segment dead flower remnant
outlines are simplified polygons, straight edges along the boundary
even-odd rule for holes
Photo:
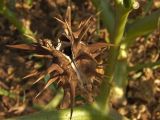
[[[30,45],[26,44],[12,45],[7,45],[8,47],[13,48],[20,49],[32,52],[37,53],[37,56],[41,58],[47,58],[49,62],[47,63],[49,63],[48,67],[44,70],[40,71],[37,71],[28,75],[24,77],[25,79],[31,77],[38,76],[38,78],[34,83],[34,84],[38,82],[43,79],[46,75],[50,74],[50,78],[46,84],[43,89],[37,96],[49,86],[53,83],[55,82],[57,83],[59,87],[63,87],[64,91],[66,91],[66,89],[69,89],[70,97],[71,116],[72,118],[73,107],[75,103],[75,98],[77,89],[86,94],[90,92],[91,91],[87,89],[88,85],[91,89],[93,88],[93,84],[95,81],[100,84],[102,79],[104,75],[97,71],[97,69],[102,69],[101,64],[97,61],[97,57],[101,55],[102,51],[104,51],[107,47],[111,46],[111,45],[104,42],[100,42],[89,44],[88,41],[89,36],[87,36],[89,31],[89,29],[93,24],[93,20],[92,22],[93,17],[89,17],[88,19],[81,22],[76,31],[72,31],[71,24],[71,9],[72,8],[68,7],[65,18],[64,19],[56,18],[55,19],[62,24],[63,30],[63,32],[58,39],[58,41],[57,45],[53,45],[48,41],[43,40],[39,40],[38,43],[35,43]],[[66,94],[68,93],[63,93]]]

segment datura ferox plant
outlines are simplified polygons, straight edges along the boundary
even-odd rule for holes
[[[72,30],[71,19],[71,9],[72,8],[68,7],[65,18],[54,18],[62,25],[63,31],[58,38],[57,42],[52,41],[40,40],[36,40],[39,42],[29,45],[29,44],[7,45],[8,47],[13,48],[20,49],[36,53],[37,55],[36,56],[40,58],[47,59],[48,61],[46,69],[39,71],[34,72],[24,77],[25,79],[30,77],[34,77],[36,76],[39,78],[32,84],[34,84],[45,78],[45,76],[49,74],[50,78],[44,87],[42,91],[40,91],[38,95],[36,97],[40,95],[40,93],[50,86],[50,85],[55,82],[59,85],[58,86],[63,88],[64,90],[64,97],[66,93],[70,93],[70,99],[71,115],[72,113],[75,102],[76,90],[81,91],[77,93],[81,95],[86,99],[89,99],[86,97],[96,97],[94,96],[89,95],[90,92],[95,92],[94,87],[96,85],[98,86],[101,82],[104,76],[105,76],[102,71],[103,67],[103,59],[100,59],[102,54],[106,51],[107,47],[113,46],[112,45],[105,42],[98,42],[92,43],[89,38],[91,37],[91,36],[95,31],[90,32],[89,29],[94,23],[93,16],[90,17],[79,24],[75,31]]]
[[[32,72],[24,77],[24,79],[31,77],[37,77],[37,80],[32,84],[34,84],[44,79],[49,74],[49,79],[44,87],[37,96],[39,95],[47,88],[53,83],[60,87],[64,89],[64,97],[69,94],[70,99],[64,99],[70,104],[71,112],[68,109],[48,112],[44,110],[36,114],[19,117],[11,120],[42,119],[54,119],[65,120],[69,118],[78,119],[82,119],[81,116],[85,120],[127,120],[129,119],[121,115],[116,111],[112,107],[110,103],[119,103],[123,99],[128,81],[127,76],[128,76],[128,72],[137,68],[139,69],[139,64],[138,64],[133,67],[128,66],[127,59],[128,51],[130,46],[133,45],[137,37],[148,34],[158,28],[160,24],[160,9],[154,11],[149,14],[136,19],[130,21],[130,18],[128,17],[133,10],[139,8],[138,0],[114,0],[115,4],[111,5],[110,0],[91,0],[93,4],[100,13],[101,20],[103,24],[106,28],[109,34],[107,40],[110,43],[102,42],[98,42],[95,40],[93,40],[95,31],[96,30],[92,28],[95,24],[95,16],[92,16],[85,20],[75,27],[75,25],[71,24],[71,9],[69,5],[65,17],[60,16],[55,18],[62,26],[62,31],[58,37],[57,35],[57,39],[51,40],[46,40],[36,39],[31,34],[29,38],[34,38],[30,41],[26,41],[33,44],[6,45],[9,47],[18,49],[37,54],[33,56],[35,56],[44,59],[49,62],[44,64],[45,68]],[[17,24],[17,20],[18,21],[14,15],[11,16],[11,12],[13,14],[4,4],[4,0],[0,0],[0,13],[4,15],[15,27],[24,35],[28,35],[28,31],[24,31],[24,26]],[[76,103],[76,96],[80,96],[84,97],[86,101],[93,97],[93,99],[96,97],[95,101],[91,104],[79,107],[75,107],[73,112],[73,108]],[[106,62],[106,55],[104,54],[109,46],[114,46],[109,49],[108,53],[107,62],[107,67],[105,66]],[[145,66],[156,65],[160,63],[158,62],[156,63],[149,63],[140,66],[142,68]],[[97,98],[95,94],[91,94],[97,92],[97,88],[101,84],[99,92]],[[106,72],[108,77],[104,79],[106,76]],[[105,55],[105,60],[102,56]]]

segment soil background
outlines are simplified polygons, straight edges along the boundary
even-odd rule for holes
[[[6,45],[13,44],[21,43],[24,38],[12,24],[2,15],[0,15],[0,91],[4,91],[3,94],[0,92],[0,119],[8,118],[17,116],[26,115],[41,110],[47,104],[51,101],[55,94],[55,91],[48,89],[43,92],[38,98],[39,99],[34,99],[37,93],[41,90],[44,85],[43,81],[33,85],[34,79],[22,79],[24,76],[34,69],[38,69],[45,61],[41,61],[37,59],[33,59],[31,55],[25,52],[17,50],[10,49],[6,47]],[[160,66],[157,66],[153,68],[144,68],[137,71],[133,71],[129,73],[129,82],[127,88],[126,96],[126,100],[120,105],[114,106],[117,111],[122,114],[126,116],[132,120],[160,120]],[[41,39],[57,40],[56,39],[61,28],[57,21],[53,17],[60,15],[58,14],[64,15],[68,5],[66,0],[38,0],[34,1],[30,4],[25,2],[24,0],[16,0],[16,4],[12,6],[12,3],[7,2],[6,4],[10,9],[16,13],[18,19],[22,21],[24,25],[30,27],[33,32]],[[146,36],[141,36],[137,38],[135,44],[130,47],[128,58],[128,62],[131,67],[138,63],[156,62],[156,61],[160,60],[160,34],[158,30],[155,30],[154,32]],[[90,0],[72,0],[72,18],[73,24],[77,24],[77,22],[97,13],[95,9]],[[143,6],[146,1],[145,0],[141,0],[139,9],[133,11],[129,17],[133,19],[143,15]],[[158,0],[154,0],[153,8],[145,14],[149,14],[154,10],[158,9],[157,4],[160,4]],[[100,20],[99,23],[99,30],[104,32],[104,27]],[[107,34],[105,30],[106,36]]]

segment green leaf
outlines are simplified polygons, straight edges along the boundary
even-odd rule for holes
[[[160,9],[156,11],[147,16],[144,17],[140,19],[136,19],[135,21],[130,24],[128,24],[126,28],[127,28],[125,32],[125,38],[124,42],[129,45],[133,44],[133,41],[134,43],[136,37],[147,34],[160,27],[159,23],[160,15]]]
[[[156,61],[158,62],[150,63],[142,64],[138,64],[132,67],[128,67],[128,71],[137,71],[144,68],[149,67],[147,68],[152,68],[156,66],[160,67],[160,61]]]
[[[3,96],[7,96],[11,98],[15,98],[16,96],[16,95],[12,93],[7,90],[0,87],[0,95]]]

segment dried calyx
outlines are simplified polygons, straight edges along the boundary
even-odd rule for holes
[[[47,58],[49,64],[47,68],[41,71],[37,71],[26,76],[23,78],[30,78],[28,77],[38,76],[38,78],[34,83],[34,84],[38,82],[43,79],[46,75],[50,74],[50,78],[46,84],[43,89],[37,96],[45,89],[50,85],[55,82],[66,91],[69,89],[70,97],[70,106],[72,109],[75,103],[75,97],[77,94],[76,90],[77,91],[78,89],[79,94],[83,96],[84,97],[93,97],[91,93],[93,90],[93,85],[94,83],[99,84],[101,81],[103,77],[102,73],[98,72],[97,68],[98,69],[102,69],[101,64],[97,60],[101,54],[107,47],[111,46],[111,45],[103,42],[99,42],[91,44],[88,43],[89,38],[88,34],[90,26],[93,25],[93,17],[89,17],[87,20],[80,22],[82,23],[78,26],[76,31],[72,31],[71,26],[71,11],[70,7],[68,7],[65,18],[64,19],[54,18],[62,24],[63,30],[64,31],[60,36],[57,41],[58,41],[57,45],[53,45],[48,41],[43,40],[39,40],[39,42],[31,45],[24,44],[14,45],[8,45],[8,47],[20,49],[30,51],[36,53],[38,57],[46,59]]]

